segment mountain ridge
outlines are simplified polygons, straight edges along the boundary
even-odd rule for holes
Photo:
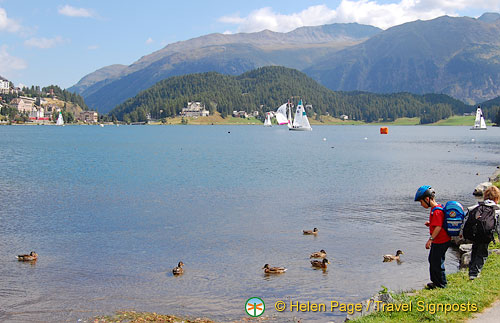
[[[500,86],[496,85],[500,79],[500,20],[489,22],[467,17],[454,17],[444,16],[427,21],[419,20],[392,27],[362,43],[334,53],[317,64],[305,69],[304,72],[333,90],[362,90],[379,93],[406,91],[418,94],[431,92],[447,94],[470,103],[480,102],[500,94]]]
[[[97,80],[97,82],[84,84],[78,83],[69,89],[73,91],[80,91],[89,106],[102,112],[108,112],[116,105],[161,80],[171,76],[200,72],[216,71],[232,75],[237,75],[255,68],[268,65],[283,65],[301,69],[312,63],[316,58],[360,42],[382,30],[372,26],[351,23],[349,24],[335,24],[312,27],[302,27],[287,33],[272,32],[268,30],[255,33],[241,33],[228,35],[216,33],[170,44],[159,50],[144,56],[122,70],[119,77],[100,78],[87,75],[81,80]]]

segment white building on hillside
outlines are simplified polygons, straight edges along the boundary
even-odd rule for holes
[[[187,107],[182,109],[181,114],[181,116],[191,117],[208,116],[209,116],[209,111],[204,108],[206,107],[200,103],[202,102],[188,102],[188,103]]]
[[[6,79],[0,76],[0,94],[8,94],[10,90],[10,82]]]

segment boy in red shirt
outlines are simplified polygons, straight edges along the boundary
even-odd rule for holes
[[[428,259],[430,266],[430,278],[432,282],[427,284],[427,289],[432,289],[438,287],[442,288],[446,287],[447,283],[444,264],[446,252],[452,242],[446,231],[442,227],[444,220],[444,213],[442,210],[443,206],[435,201],[435,192],[429,185],[423,185],[417,191],[415,197],[415,201],[419,201],[425,209],[430,209],[429,221],[425,222],[425,225],[429,227],[430,237],[426,243],[425,247],[430,250]],[[442,209],[435,208],[439,206]]]

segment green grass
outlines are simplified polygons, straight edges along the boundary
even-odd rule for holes
[[[406,118],[399,118],[394,121],[390,122],[386,122],[380,121],[382,122],[372,123],[375,125],[419,125],[420,123],[420,118],[416,117],[412,118],[408,118],[404,117]]]
[[[356,322],[420,322],[424,321],[445,322],[453,322],[462,321],[467,319],[477,312],[481,312],[495,301],[500,298],[500,255],[492,254],[489,257],[481,273],[481,277],[473,281],[468,280],[468,272],[466,268],[454,274],[447,275],[448,285],[446,289],[424,290],[414,291],[409,293],[405,292],[394,294],[395,303],[412,303],[412,311],[402,312],[380,312],[359,318]],[[445,312],[445,306],[448,304],[464,304],[464,310],[452,311]],[[426,308],[430,304],[443,304],[443,309],[432,314],[432,307]],[[495,245],[490,244],[490,248],[500,248],[500,242]],[[472,311],[474,306],[478,307],[476,311]],[[424,304],[420,308],[418,304]]]
[[[309,118],[311,125],[391,125],[420,125],[420,118],[416,117],[412,118],[399,118],[394,121],[382,121],[370,123],[367,123],[363,121],[351,120],[342,121],[342,120],[328,116],[321,116],[321,120],[315,120],[315,118]],[[186,118],[189,124],[196,125],[224,124],[229,125],[238,125],[245,124],[262,125],[263,122],[253,117],[247,118],[237,118],[230,116],[223,119],[217,111],[215,114],[208,117],[191,118],[191,117]],[[427,125],[436,126],[434,125],[445,126],[473,126],[475,118],[474,116],[452,116],[452,117]],[[182,117],[175,117],[173,118],[167,118],[167,124],[181,124]],[[491,122],[487,122],[487,126],[491,126]],[[273,125],[276,125],[274,118],[273,120]]]
[[[475,116],[453,116],[447,119],[438,121],[439,122],[434,123],[434,125],[451,126],[473,126],[475,121]]]

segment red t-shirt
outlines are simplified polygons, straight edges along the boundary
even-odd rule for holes
[[[429,220],[430,224],[429,228],[430,232],[431,236],[433,232],[436,227],[440,225],[441,229],[438,235],[434,238],[433,243],[443,243],[447,242],[451,240],[446,231],[443,227],[444,217],[444,211],[435,208],[439,206],[439,207],[443,208],[443,205],[439,204],[437,206],[431,209]]]

